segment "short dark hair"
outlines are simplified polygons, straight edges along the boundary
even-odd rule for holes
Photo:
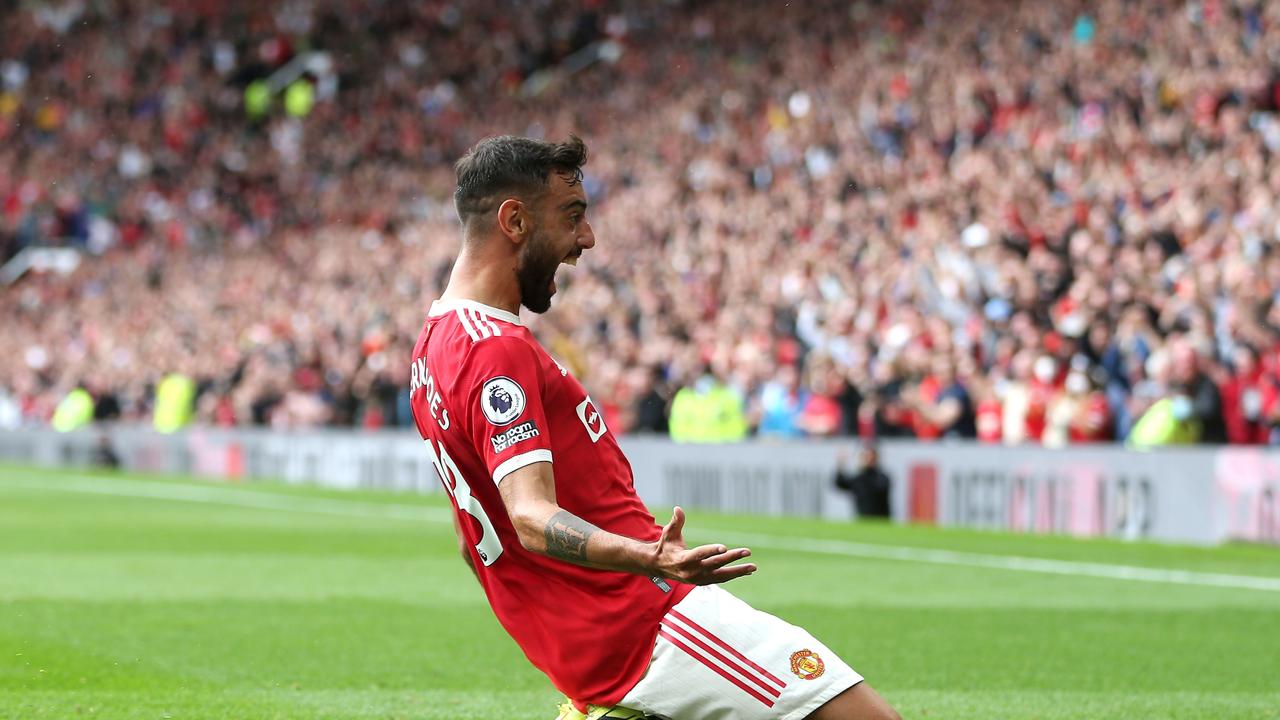
[[[474,217],[493,212],[501,201],[512,196],[535,196],[545,190],[549,175],[553,172],[569,175],[572,183],[582,182],[582,168],[587,158],[586,146],[581,139],[571,134],[566,142],[554,143],[514,136],[499,136],[487,138],[477,143],[454,165],[458,184],[454,195],[456,212],[465,226]]]

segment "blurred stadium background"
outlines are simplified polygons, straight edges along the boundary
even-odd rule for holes
[[[465,569],[416,563],[412,543],[441,544],[447,527],[374,538],[380,522],[342,520],[377,578],[357,569],[314,509],[398,503],[438,513],[441,499],[384,493],[439,490],[409,418],[407,360],[428,303],[442,288],[460,237],[451,202],[454,160],[485,135],[582,136],[592,153],[584,175],[599,245],[560,279],[552,312],[526,318],[544,344],[582,380],[633,460],[640,494],[658,510],[676,502],[728,515],[693,516],[729,531],[774,522],[773,563],[742,590],[760,604],[823,629],[905,710],[940,717],[1278,717],[1277,650],[1249,640],[1280,629],[1280,449],[1280,4],[1260,0],[785,2],[242,0],[0,0],[0,455],[0,602],[0,639],[21,648],[16,662],[0,643],[0,717],[62,717],[76,707],[115,716],[306,717],[544,717],[552,696],[495,631],[475,588],[424,591],[424,579],[389,581],[397,562],[465,585]],[[385,644],[411,631],[430,647],[396,649],[426,675],[343,671],[379,650],[333,640],[331,666],[285,652],[229,670],[246,645],[131,644],[91,624],[65,626],[89,604],[140,632],[187,627],[196,597],[165,585],[170,577],[241,604],[218,616],[236,634],[276,617],[280,645],[333,630],[290,603],[334,604],[345,618],[387,608],[342,601],[357,585],[467,608],[458,626],[483,625],[516,696],[473,700],[484,679],[440,669],[454,653],[488,663],[415,607],[369,630]],[[319,485],[362,492],[193,484],[190,475]],[[296,707],[271,684],[292,668],[315,682]],[[93,659],[150,652],[154,667],[102,673]],[[909,548],[971,550],[987,560],[948,566],[941,555],[892,556]],[[171,474],[168,480],[84,473],[92,465]],[[247,493],[198,512],[180,509],[202,493]],[[847,525],[851,502],[864,515],[889,515],[895,523]],[[823,537],[857,541],[819,562]],[[1028,675],[1048,647],[1070,658]],[[154,592],[173,607],[143,612],[135,601]],[[292,578],[298,593],[271,591],[270,575]],[[907,523],[986,529],[987,534],[908,527]],[[252,493],[300,497],[301,511]],[[1029,559],[1064,560],[1065,566],[1008,567]],[[40,653],[60,684],[41,685]],[[1135,542],[1031,537],[1027,531]],[[91,506],[130,521],[94,521]],[[227,518],[215,506],[255,506]]]

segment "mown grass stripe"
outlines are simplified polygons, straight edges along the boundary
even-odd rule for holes
[[[729,531],[717,533],[717,541],[765,549],[881,560],[889,560],[1127,581],[1272,592],[1280,592],[1280,578],[1040,558],[865,543],[836,540]],[[440,523],[451,523],[451,513],[447,510],[400,503],[373,503],[352,499],[305,498],[243,488],[206,487],[162,482],[64,474],[57,480],[27,475],[27,479],[9,477],[0,482],[0,486],[132,497],[169,501],[214,504],[261,509]]]

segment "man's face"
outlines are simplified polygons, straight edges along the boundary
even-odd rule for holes
[[[1193,382],[1198,378],[1198,359],[1194,348],[1186,342],[1179,342],[1173,346],[1171,351],[1172,359],[1172,376],[1175,382],[1185,384]]]
[[[574,264],[583,251],[595,245],[594,233],[585,217],[587,203],[582,184],[569,175],[553,172],[548,179],[548,191],[533,203],[533,228],[520,253],[517,275],[523,306],[536,313],[546,312],[556,291],[555,275],[561,263]]]
[[[878,462],[878,451],[872,448],[865,448],[860,451],[859,463],[861,467],[870,468],[877,466]]]
[[[942,386],[947,387],[954,383],[955,377],[955,367],[953,361],[949,356],[943,355],[938,355],[933,362],[933,372],[938,381]]]
[[[1256,371],[1257,365],[1257,361],[1252,351],[1247,348],[1240,347],[1235,350],[1233,358],[1237,374],[1243,376],[1250,376]]]

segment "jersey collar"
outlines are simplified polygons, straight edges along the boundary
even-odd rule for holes
[[[429,316],[433,317],[464,308],[471,309],[516,325],[523,325],[520,319],[516,314],[471,300],[463,299],[454,299],[450,300],[437,300],[432,303],[429,312]]]

